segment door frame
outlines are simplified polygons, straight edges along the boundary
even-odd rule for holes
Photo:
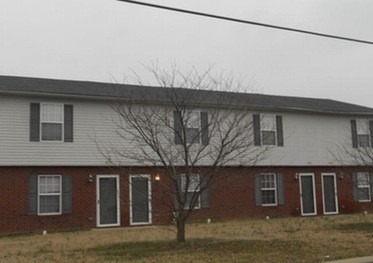
[[[120,192],[119,175],[97,175],[96,178],[96,221],[97,227],[107,227],[120,226]],[[116,198],[117,196],[117,223],[113,224],[100,224],[100,179],[103,178],[115,178],[116,180],[116,189],[117,193]]]
[[[323,208],[323,213],[326,215],[339,214],[338,197],[338,193],[336,181],[336,173],[322,173],[321,176],[322,186],[322,190]],[[333,176],[334,180],[334,189],[335,199],[336,211],[334,212],[326,212],[325,209],[325,199],[324,192],[325,194],[324,185],[324,176]]]
[[[130,225],[141,225],[152,224],[152,199],[151,180],[151,175],[149,174],[138,174],[136,175],[130,175],[129,182],[129,205]],[[133,222],[132,219],[133,219],[132,214],[133,214],[132,207],[132,178],[144,178],[148,179],[148,209],[149,217],[148,215],[149,221],[147,222]]]
[[[299,183],[300,195],[301,211],[301,215],[304,216],[310,216],[317,215],[317,210],[316,195],[315,174],[313,173],[300,173],[299,176]],[[313,191],[313,196],[314,208],[315,212],[313,213],[309,213],[305,214],[303,211],[303,204],[302,187],[302,176],[307,177],[305,176],[310,176],[312,177]]]

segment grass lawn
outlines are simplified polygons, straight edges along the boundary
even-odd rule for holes
[[[178,244],[174,242],[175,234],[171,231],[174,227],[145,227],[101,229],[86,231],[53,233],[45,236],[41,235],[10,236],[0,238],[0,262],[146,262],[313,262],[322,262],[351,257],[373,255],[373,215],[339,215],[324,217],[301,217],[265,219],[252,219],[223,222],[203,223],[192,223],[187,226],[187,236],[188,240],[186,244]]]

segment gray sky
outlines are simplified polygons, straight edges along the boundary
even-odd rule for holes
[[[193,16],[108,0],[0,0],[0,75],[11,75],[111,82],[113,77],[119,80],[132,69],[144,76],[145,80],[149,77],[142,66],[157,60],[161,67],[168,67],[173,60],[181,69],[189,69],[193,66],[202,70],[213,64],[215,72],[225,71],[248,80],[254,79],[256,92],[267,94],[329,98],[373,107],[373,46],[282,31]],[[373,1],[369,0],[275,0],[190,0],[186,1],[164,0],[146,0],[149,2],[261,22],[373,41]]]

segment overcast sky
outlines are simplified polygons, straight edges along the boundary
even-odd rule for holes
[[[0,74],[9,75],[110,82],[113,78],[120,80],[132,70],[136,71],[148,81],[143,66],[157,60],[161,67],[168,67],[173,60],[181,69],[189,69],[193,66],[202,70],[213,64],[215,72],[225,71],[248,80],[254,79],[256,92],[267,94],[329,98],[373,107],[373,46],[294,33],[171,12],[109,0],[0,0]],[[146,0],[148,2],[255,21],[373,41],[373,1],[369,0],[271,0],[190,0],[186,1],[164,0]]]

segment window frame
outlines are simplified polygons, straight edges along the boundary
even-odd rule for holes
[[[200,192],[201,182],[201,178],[200,174],[191,174],[191,176],[197,176],[198,178],[198,185],[196,189],[192,190],[188,189],[188,191],[186,192],[191,193]],[[180,177],[180,189],[183,194],[185,192],[186,176],[185,174],[181,174]],[[201,209],[202,205],[201,194],[200,194],[196,203],[196,206],[192,208],[194,209]],[[186,203],[184,209],[189,209],[190,205],[189,207]],[[183,181],[185,182],[183,188]],[[184,177],[185,179],[185,180],[183,179]],[[189,186],[190,188],[190,183]]]
[[[357,172],[356,175],[356,183],[357,191],[367,191],[362,189],[368,189],[368,199],[360,199],[358,194],[358,201],[361,202],[370,202],[372,198],[371,187],[370,176],[369,172]],[[359,185],[359,174],[363,174],[366,176],[367,180],[365,180],[366,184],[362,186]]]
[[[261,173],[261,183],[260,187],[261,193],[261,200],[262,206],[276,206],[278,205],[278,201],[277,192],[278,192],[277,185],[277,174],[275,173]],[[274,194],[275,202],[273,203],[264,204],[263,199],[263,191],[274,191]],[[273,175],[274,187],[272,188],[263,188],[263,180],[265,175]]]
[[[187,112],[187,120],[185,124],[185,138],[188,138],[188,130],[191,129],[197,129],[198,131],[198,136],[194,139],[196,140],[189,141],[191,142],[186,141],[187,144],[200,144],[201,142],[201,128],[202,130],[201,123],[201,111],[195,110],[191,110],[193,111]],[[192,115],[196,115],[194,116],[198,118],[194,121],[195,122],[189,121],[192,119]],[[194,125],[194,124],[198,124],[199,125]],[[194,127],[197,126],[199,127]]]
[[[260,133],[261,145],[266,146],[276,146],[277,144],[277,124],[276,115],[274,114],[260,114]],[[263,131],[267,131],[274,132],[274,143],[272,144],[265,144],[264,141]],[[263,118],[266,117],[271,117],[273,120],[274,128],[273,130],[265,129],[263,123],[264,123]]]
[[[45,174],[42,175],[38,175],[37,186],[37,214],[41,216],[56,215],[61,215],[62,213],[62,175]],[[43,196],[59,196],[59,212],[51,213],[46,213],[40,212],[40,197]],[[59,193],[41,193],[40,188],[40,184],[41,180],[39,179],[42,177],[58,177],[60,182]]]
[[[367,119],[357,119],[356,122],[356,131],[358,147],[361,148],[367,148],[371,147],[371,142],[369,124],[369,120]],[[363,135],[368,137],[368,144],[365,146],[361,146],[360,144],[359,135]],[[359,129],[363,126],[366,126],[365,129]],[[361,124],[364,123],[364,125]]]
[[[51,143],[60,142],[64,142],[64,118],[65,120],[64,111],[64,104],[62,103],[44,102],[42,103],[40,103],[40,128],[39,126],[40,132],[40,142],[53,142]],[[61,124],[61,140],[43,140],[43,123],[60,124]],[[43,121],[42,114],[43,116],[43,107],[47,106],[46,105],[55,105],[61,106],[62,110],[62,117],[61,121]]]

